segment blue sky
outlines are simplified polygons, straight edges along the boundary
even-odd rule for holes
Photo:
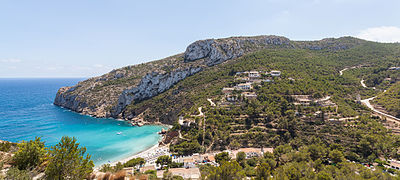
[[[0,0],[0,77],[88,77],[100,75],[119,67],[151,61],[179,53],[184,51],[188,44],[199,39],[216,38],[244,35],[282,35],[294,40],[315,40],[327,37],[338,37],[350,35],[376,41],[387,42],[400,42],[400,1],[396,0],[241,0],[204,0],[200,1],[184,0],[148,0],[144,1],[124,0],[68,0],[62,1],[46,0]]]

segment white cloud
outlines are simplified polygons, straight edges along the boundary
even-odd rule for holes
[[[22,61],[19,59],[0,59],[0,62],[5,63],[19,63]]]
[[[380,27],[376,27],[370,28],[360,31],[360,32],[356,37],[367,40],[381,42],[400,42],[400,28],[392,26],[382,26]]]

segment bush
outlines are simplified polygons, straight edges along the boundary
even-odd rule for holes
[[[22,142],[18,144],[18,150],[13,157],[13,161],[15,166],[20,170],[24,170],[33,168],[40,164],[42,162],[45,155],[46,154],[45,145],[43,141],[41,141],[41,138],[37,137],[36,136],[35,140],[31,140],[27,142],[23,141]]]
[[[79,147],[79,144],[75,138],[71,138],[66,136],[64,136],[58,144],[54,146],[52,146],[48,153],[49,155],[49,163],[45,170],[45,174],[47,178],[52,179],[83,179],[89,176],[93,169],[94,165],[92,160],[90,160],[90,155],[86,154],[85,158],[83,157],[86,152],[86,147]]]
[[[31,178],[28,173],[28,171],[24,170],[20,170],[17,168],[13,167],[8,170],[6,175],[6,179],[15,180],[30,180]]]

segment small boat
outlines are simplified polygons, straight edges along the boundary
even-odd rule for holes
[[[121,132],[117,132],[117,135],[121,135],[123,133]]]

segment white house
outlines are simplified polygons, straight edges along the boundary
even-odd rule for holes
[[[184,123],[184,117],[183,116],[179,116],[178,124],[179,123],[181,125],[185,124]]]
[[[253,78],[259,78],[260,77],[260,73],[257,71],[250,71],[249,74],[249,78],[255,79]]]
[[[222,89],[222,93],[227,94],[231,94],[234,90],[234,88],[225,87]]]
[[[270,72],[271,76],[275,77],[279,77],[281,75],[281,71],[278,71],[274,70]]]
[[[252,89],[252,87],[251,83],[242,83],[240,84],[239,84],[236,86],[235,87],[236,90],[248,90]]]
[[[254,92],[245,92],[241,93],[242,96],[247,99],[256,99],[257,98],[257,94]]]

